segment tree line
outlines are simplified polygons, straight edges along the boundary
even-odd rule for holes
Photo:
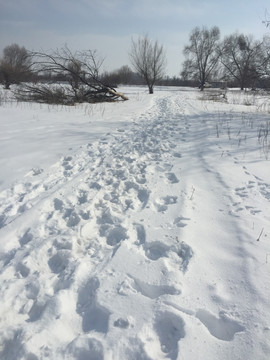
[[[104,59],[100,58],[96,51],[89,50],[72,52],[67,46],[48,53],[42,52],[30,52],[16,44],[13,44],[4,48],[3,56],[0,60],[0,81],[4,85],[5,89],[9,89],[11,84],[18,84],[23,82],[22,86],[16,88],[15,95],[18,100],[62,104],[69,105],[81,102],[97,102],[121,100],[127,100],[126,96],[116,90],[117,84],[146,83],[151,95],[153,92],[153,88],[157,81],[161,80],[164,75],[165,65],[165,53],[162,45],[157,42],[153,42],[146,36],[140,38],[136,41],[132,39],[132,44],[129,56],[135,71],[133,71],[127,66],[123,66],[119,69],[110,73],[101,73],[100,69],[103,63]]]
[[[270,64],[270,40],[269,36],[265,36],[262,40],[255,40],[252,35],[247,35],[236,32],[220,40],[220,32],[219,27],[215,26],[209,29],[196,27],[191,31],[189,39],[189,44],[185,46],[184,51],[185,59],[182,70],[181,75],[183,79],[196,79],[199,83],[202,91],[207,83],[213,81],[221,81],[232,84],[242,89],[247,88],[264,87],[269,86]]]
[[[155,85],[199,86],[202,91],[208,83],[215,82],[225,85],[236,86],[242,88],[269,87],[270,71],[270,40],[267,35],[261,40],[256,40],[250,35],[234,33],[221,40],[219,27],[215,26],[209,29],[205,27],[196,27],[191,31],[188,44],[184,47],[183,52],[185,58],[179,77],[170,78],[165,76],[166,58],[164,47],[156,41],[151,41],[147,35],[140,37],[136,40],[132,39],[129,56],[132,67],[125,65],[115,71],[102,73],[101,68],[105,59],[100,58],[97,52],[92,50],[72,52],[67,46],[50,52],[31,52],[16,44],[6,46],[0,59],[0,81],[6,89],[10,89],[10,85],[24,83],[16,91],[17,98],[21,100],[28,100],[51,103],[73,104],[77,102],[93,102],[121,100],[127,100],[126,96],[116,90],[118,85],[136,84],[137,85],[146,84],[151,95]]]

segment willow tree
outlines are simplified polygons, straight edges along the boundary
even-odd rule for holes
[[[263,42],[254,40],[251,36],[235,33],[225,38],[220,47],[220,59],[223,66],[223,71],[225,76],[237,82],[242,90],[246,87],[253,87],[256,82],[260,77],[261,69],[268,62],[269,56],[264,57]]]
[[[31,64],[31,58],[25,48],[21,47],[17,44],[11,44],[13,45],[6,46],[3,51],[3,56],[0,60],[0,82],[4,85],[5,89],[9,89],[11,84],[17,84],[30,78],[31,74],[30,70]]]
[[[201,90],[203,90],[206,82],[210,80],[216,70],[219,58],[218,45],[220,37],[220,31],[218,27],[214,26],[209,31],[206,27],[201,28],[197,27],[192,30],[190,34],[189,41],[189,45],[186,45],[183,52],[186,58],[183,64],[183,69],[181,74],[184,79],[191,80],[195,80],[199,81]]]

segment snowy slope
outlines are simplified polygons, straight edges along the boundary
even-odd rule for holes
[[[93,109],[90,132],[82,125],[82,137],[76,135],[70,147],[58,149],[65,153],[54,162],[58,152],[53,150],[54,144],[47,138],[39,151],[50,156],[46,166],[37,163],[23,178],[17,172],[16,181],[1,191],[0,268],[0,358],[5,360],[70,359],[86,360],[93,359],[189,359],[268,359],[270,354],[269,275],[270,251],[270,171],[267,146],[258,135],[268,124],[268,115],[255,107],[218,102],[202,101],[198,92],[184,89],[158,91],[151,97],[143,95],[141,89],[128,89],[130,100],[123,104],[107,104],[103,114]],[[67,110],[62,109],[55,118],[60,133],[55,140],[62,141],[61,127],[67,117]],[[15,111],[6,104],[0,111],[16,123]],[[3,177],[3,184],[16,180],[13,172]],[[84,114],[78,117],[78,121],[84,122]],[[97,130],[101,121],[103,131]]]

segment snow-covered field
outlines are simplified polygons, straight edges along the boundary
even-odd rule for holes
[[[129,102],[63,107],[2,101],[0,109],[0,360],[72,360],[155,360],[159,359],[184,360],[257,360],[268,359],[270,355],[270,128],[267,97],[228,92],[228,103],[218,96],[213,101],[196,90],[181,88],[157,88],[153,96],[148,95],[145,88],[128,87],[120,89],[130,97]]]

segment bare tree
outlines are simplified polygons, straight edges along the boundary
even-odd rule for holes
[[[26,49],[16,44],[12,44],[12,45],[5,47],[3,51],[3,56],[0,62],[0,82],[4,84],[5,89],[9,89],[11,84],[17,84],[22,81],[27,80],[30,76],[31,58],[30,58]]]
[[[269,81],[270,71],[270,37],[269,35],[265,35],[261,44],[260,51],[257,57],[258,66],[257,66],[260,76],[261,80],[267,78]]]
[[[195,80],[199,81],[201,90],[203,90],[205,84],[213,75],[217,67],[218,62],[219,58],[219,54],[217,50],[218,43],[220,38],[220,31],[218,27],[214,26],[209,30],[204,27],[201,29],[198,27],[194,28],[191,32],[189,39],[190,44],[185,47],[183,52],[186,57],[186,59],[183,64],[183,69],[181,73],[182,78],[186,80]]]
[[[91,50],[83,51],[78,51],[74,53],[66,46],[64,48],[55,51],[49,54],[41,52],[30,53],[33,59],[33,67],[38,74],[43,74],[50,73],[53,80],[54,85],[47,84],[26,85],[17,91],[17,98],[24,100],[30,100],[42,102],[52,103],[73,104],[77,102],[94,102],[113,101],[120,98],[127,100],[126,96],[118,92],[113,88],[103,83],[99,75],[100,69],[103,63],[103,59],[99,58],[96,52]]]
[[[159,45],[157,41],[151,42],[147,35],[143,37],[139,37],[137,41],[132,38],[131,50],[129,55],[132,64],[136,72],[138,72],[145,81],[147,85],[149,90],[149,94],[153,94],[153,90],[155,83],[163,77],[166,63],[165,51],[162,45]]]
[[[220,60],[224,68],[224,76],[230,79],[230,78],[236,80],[242,90],[246,87],[253,87],[256,81],[260,76],[260,69],[263,65],[264,59],[262,58],[263,48],[263,42],[255,41],[251,36],[235,33],[225,38],[222,43],[219,49],[220,56]]]
[[[270,25],[269,14],[267,10],[265,12],[265,20],[261,22],[268,28]]]

